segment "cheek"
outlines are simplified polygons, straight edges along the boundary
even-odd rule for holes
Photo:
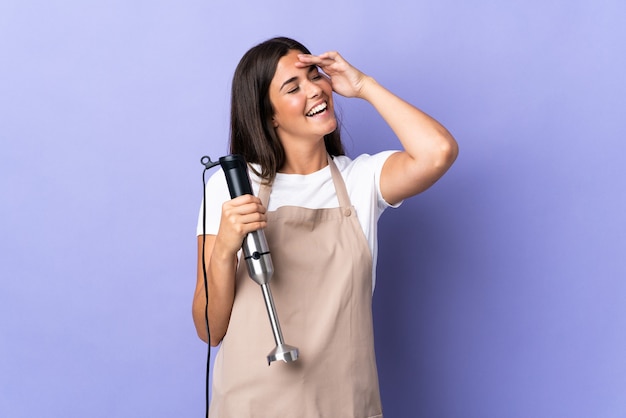
[[[302,114],[304,105],[301,100],[295,97],[282,97],[273,103],[273,113],[274,127],[281,125],[288,125],[292,121],[294,117]]]
[[[280,110],[285,114],[301,114],[304,107],[304,101],[296,97],[291,97],[291,96],[283,99],[280,104]]]
[[[306,100],[304,99],[299,95],[290,95],[289,97],[288,95],[286,102],[287,102],[289,107],[294,108],[301,107],[305,105]]]

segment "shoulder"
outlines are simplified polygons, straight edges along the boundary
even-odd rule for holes
[[[354,159],[343,156],[335,157],[335,162],[343,177],[352,199],[363,204],[375,204],[377,207],[377,216],[386,208],[392,205],[385,201],[381,194],[380,185],[380,178],[383,166],[389,157],[397,151],[392,150],[371,154],[362,154]]]
[[[225,176],[223,171],[221,167],[211,174],[206,183],[207,190],[222,190],[227,189],[227,185]]]
[[[207,205],[212,206],[221,206],[224,202],[230,199],[230,194],[223,170],[220,168],[210,176],[206,182],[206,187],[205,189],[207,201]]]

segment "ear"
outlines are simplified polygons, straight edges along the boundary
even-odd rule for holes
[[[276,121],[275,117],[272,117],[272,123],[274,128],[277,128],[279,126],[277,121]]]

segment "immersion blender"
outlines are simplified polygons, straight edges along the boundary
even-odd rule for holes
[[[298,348],[285,344],[275,308],[269,283],[274,271],[273,265],[268,244],[263,230],[257,230],[247,234],[242,245],[243,252],[250,278],[261,286],[262,292],[274,337],[276,346],[267,356],[268,364],[276,360],[287,362],[295,361],[298,357]],[[246,160],[240,155],[229,155],[218,159],[225,174],[231,198],[247,194],[253,195],[251,184],[248,174]]]

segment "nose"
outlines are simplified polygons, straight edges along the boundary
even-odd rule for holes
[[[313,98],[317,97],[321,95],[322,89],[317,83],[308,80],[307,93],[308,98]]]

